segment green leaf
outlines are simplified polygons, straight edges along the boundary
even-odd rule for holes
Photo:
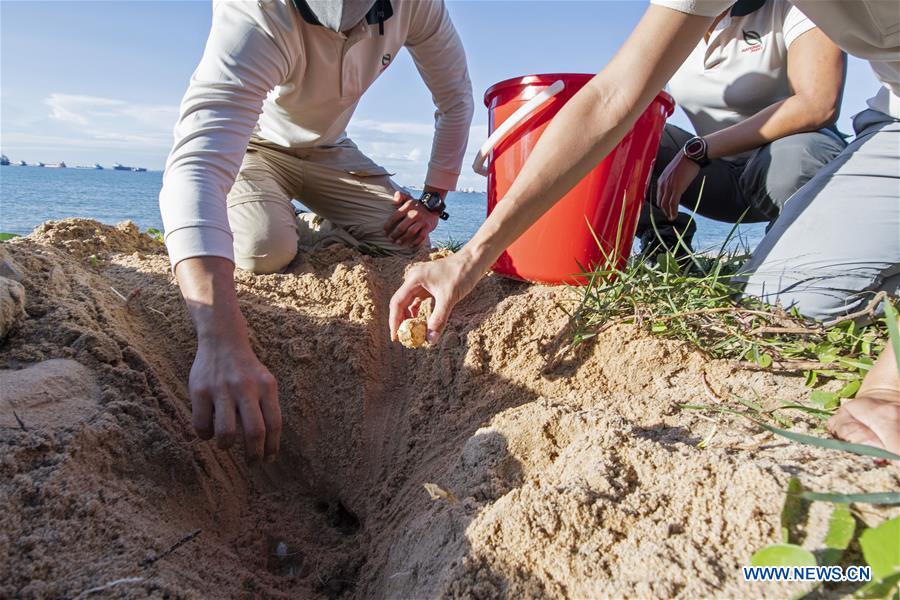
[[[888,330],[890,341],[894,351],[895,359],[898,372],[900,372],[900,331],[898,331],[898,315],[892,303],[889,299],[884,299],[884,310],[886,323]]]
[[[847,382],[860,380],[860,376],[858,372],[840,372],[835,374],[834,378],[841,381],[847,381]]]
[[[818,381],[818,371],[814,370],[806,371],[806,376],[805,385],[808,387],[814,387]]]
[[[20,236],[18,234],[10,233],[2,232],[4,233],[0,233],[0,241],[6,241],[15,238]]]
[[[863,532],[859,541],[866,562],[871,566],[874,579],[884,579],[900,571],[900,517],[895,517]]]
[[[853,596],[857,598],[868,598],[900,600],[900,572],[898,572],[880,580],[875,579],[858,590]]]
[[[820,376],[831,378],[835,378],[843,372],[830,369],[820,369],[818,372]]]
[[[667,330],[667,326],[665,323],[657,322],[658,323],[653,323],[651,327],[651,331],[654,333],[659,333],[663,332]]]
[[[767,368],[771,365],[773,361],[772,356],[766,353],[763,353],[758,356],[756,360],[757,364],[762,368]]]
[[[846,358],[842,357],[838,359],[839,364],[850,369],[856,369],[862,372],[866,372],[872,368],[873,364],[873,360],[865,356],[861,356],[855,359]]]
[[[838,398],[852,398],[856,393],[860,387],[861,383],[861,380],[857,379],[849,382],[842,388],[837,393]]]
[[[822,438],[780,429],[758,421],[757,424],[763,428],[777,435],[802,443],[828,449],[845,451],[861,455],[870,456],[892,460],[900,460],[900,456],[879,448],[871,446],[859,444],[854,444],[830,438]]]
[[[742,404],[746,406],[757,413],[762,413],[766,410],[758,403],[754,401],[737,397],[735,398]]]
[[[852,540],[856,529],[856,522],[846,504],[836,504],[830,518],[827,533],[824,541],[826,548],[822,555],[821,563],[828,566],[839,564],[844,552]]]
[[[826,333],[826,339],[830,342],[838,342],[842,340],[845,334],[845,332],[839,328],[833,328]]]
[[[823,363],[830,363],[835,361],[839,355],[838,350],[830,343],[824,342],[817,345],[815,350],[818,360]]]
[[[821,406],[826,410],[835,409],[840,405],[840,401],[838,393],[821,390],[813,390],[810,395],[810,401]]]
[[[872,340],[868,338],[864,338],[861,342],[861,353],[867,355],[872,355]]]
[[[815,408],[800,404],[784,403],[776,410],[799,410],[808,414],[821,418],[825,418],[830,417],[833,413],[833,411],[826,410]]]
[[[781,521],[781,535],[783,543],[788,544],[801,541],[797,539],[797,531],[801,523],[808,514],[809,502],[800,496],[804,490],[801,483],[797,477],[791,477],[788,482],[785,499],[780,517]]]
[[[900,492],[883,492],[852,494],[846,494],[826,492],[802,492],[800,496],[811,501],[820,501],[836,503],[854,503],[878,505],[891,505],[900,504]]]
[[[792,544],[774,544],[762,548],[751,556],[750,561],[750,566],[816,566],[816,560],[814,555],[807,550],[799,546]]]
[[[664,272],[670,274],[676,274],[679,272],[679,268],[674,256],[671,253],[667,252],[661,255],[657,259],[657,266]]]

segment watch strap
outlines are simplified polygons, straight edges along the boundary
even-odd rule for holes
[[[430,212],[440,214],[438,215],[445,220],[450,216],[445,212],[446,204],[443,197],[439,194],[435,192],[424,192],[420,198],[417,201],[425,207]],[[437,197],[440,201],[440,204],[434,208],[429,207],[425,200],[427,196]]]

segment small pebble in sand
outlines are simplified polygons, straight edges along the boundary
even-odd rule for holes
[[[288,550],[287,546],[285,542],[282,541],[277,544],[275,552],[276,556],[280,559],[285,559],[288,555]]]
[[[420,317],[403,320],[398,330],[398,339],[406,348],[417,348],[422,346],[426,343],[427,327],[426,319]]]

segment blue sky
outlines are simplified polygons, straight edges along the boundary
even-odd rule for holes
[[[169,147],[178,104],[203,48],[209,28],[211,4],[208,0],[142,1],[64,1],[0,0],[0,145],[12,160],[56,162],[64,159],[69,165],[119,162],[161,169]],[[639,19],[648,2],[644,0],[589,1],[451,0],[448,4],[467,51],[477,106],[469,149],[460,185],[484,189],[484,179],[470,171],[471,154],[486,136],[488,119],[482,101],[483,91],[497,81],[524,74],[546,72],[596,72],[603,67]],[[430,147],[434,111],[429,94],[405,52],[366,94],[348,131],[365,152],[392,170],[402,184],[421,184]],[[866,62],[851,59],[840,124],[843,131],[850,132],[849,117],[865,107],[865,100],[879,87]],[[687,127],[685,116],[676,112],[673,122]]]

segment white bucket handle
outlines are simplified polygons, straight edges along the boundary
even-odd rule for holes
[[[473,170],[480,175],[487,176],[488,172],[487,165],[487,157],[499,143],[503,139],[523,122],[540,107],[565,88],[563,80],[557,80],[519,108],[492,133],[480,148],[473,164]]]

